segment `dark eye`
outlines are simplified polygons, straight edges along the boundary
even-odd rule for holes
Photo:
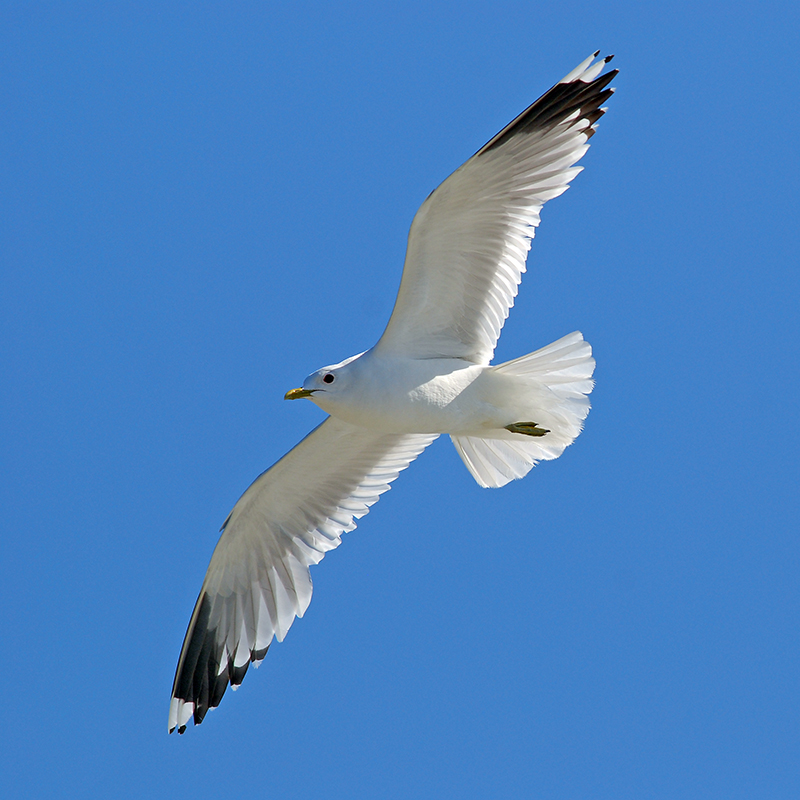
[[[332,373],[328,373],[324,375],[322,379],[325,384],[331,384],[335,381],[335,377]]]

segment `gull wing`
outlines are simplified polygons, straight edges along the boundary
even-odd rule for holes
[[[606,88],[618,70],[600,74],[611,56],[594,63],[596,52],[509,124],[437,188],[420,207],[410,229],[404,271],[395,307],[386,329],[375,349],[385,355],[421,358],[455,357],[479,364],[490,363],[499,334],[515,298],[541,208],[546,201],[563,193],[581,168],[573,166],[586,152],[595,124],[605,111],[601,106],[614,90]]]
[[[177,666],[169,715],[169,729],[183,732],[190,717],[199,725],[209,708],[217,707],[229,683],[236,688],[242,681],[250,663],[258,664],[264,657],[274,636],[281,642],[296,616],[303,616],[313,593],[309,565],[318,563],[328,551],[339,546],[341,533],[352,530],[398,475],[438,436],[385,434],[372,432],[329,417],[247,489],[226,520],[192,615]]]

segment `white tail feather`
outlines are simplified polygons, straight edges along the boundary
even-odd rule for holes
[[[588,396],[594,384],[591,378],[595,364],[590,347],[579,332],[575,332],[539,350],[493,368],[496,372],[519,378],[516,389],[521,396],[530,395],[530,402],[523,418],[513,422],[533,422],[549,431],[545,436],[535,437],[500,429],[484,436],[451,436],[454,445],[472,475],[481,486],[495,488],[526,475],[538,461],[557,458],[582,430],[582,424],[590,409]]]

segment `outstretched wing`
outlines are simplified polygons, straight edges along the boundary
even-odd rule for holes
[[[403,276],[393,313],[376,351],[416,358],[453,357],[488,365],[518,287],[541,208],[546,201],[563,193],[580,169],[573,166],[588,150],[588,141],[613,89],[606,88],[618,70],[599,75],[611,56],[593,64],[596,52],[509,124],[437,188],[420,207],[411,226]]]
[[[176,671],[169,716],[169,729],[183,732],[190,717],[200,725],[208,709],[218,705],[229,683],[235,687],[241,683],[250,663],[258,664],[264,657],[274,636],[281,642],[296,616],[303,616],[313,593],[308,567],[340,544],[341,533],[355,529],[355,520],[365,515],[392,482],[437,436],[374,433],[329,417],[247,489],[226,520],[189,624]]]

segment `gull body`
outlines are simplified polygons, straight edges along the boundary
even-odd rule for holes
[[[552,407],[558,399],[546,382],[534,376],[515,374],[500,367],[472,364],[461,359],[413,359],[382,355],[372,349],[338,364],[325,367],[313,373],[304,381],[301,393],[330,415],[347,422],[376,432],[402,434],[422,433],[479,436],[511,440],[519,438],[519,434],[510,433],[506,426],[527,419],[542,423],[557,438],[559,429],[564,423],[553,415]],[[574,405],[574,410],[584,418],[589,409],[588,400],[581,396]]]
[[[303,389],[313,392],[308,398],[329,414],[352,424],[383,433],[453,433],[465,431],[473,425],[484,426],[473,417],[479,405],[478,390],[485,367],[454,359],[431,359],[421,360],[384,357],[370,350],[339,365],[326,367],[310,375],[303,384]],[[334,381],[329,384],[322,381],[324,376],[334,376]]]
[[[282,641],[296,617],[302,617],[313,594],[309,568],[336,547],[402,471],[441,434],[447,434],[479,486],[496,488],[526,475],[539,460],[556,459],[579,434],[588,413],[594,363],[589,345],[577,331],[532,353],[496,366],[491,363],[498,337],[515,298],[542,206],[565,190],[581,168],[575,166],[587,149],[617,70],[601,74],[610,57],[596,61],[597,53],[585,60],[482,147],[424,200],[412,223],[401,285],[392,315],[380,340],[368,351],[310,374],[301,387],[287,392],[286,399],[309,398],[330,416],[246,489],[224,523],[188,627],[177,666],[169,713],[169,730],[183,733],[190,718],[200,725],[209,709],[218,706],[228,686],[240,685],[250,664],[259,665],[273,639]]]

